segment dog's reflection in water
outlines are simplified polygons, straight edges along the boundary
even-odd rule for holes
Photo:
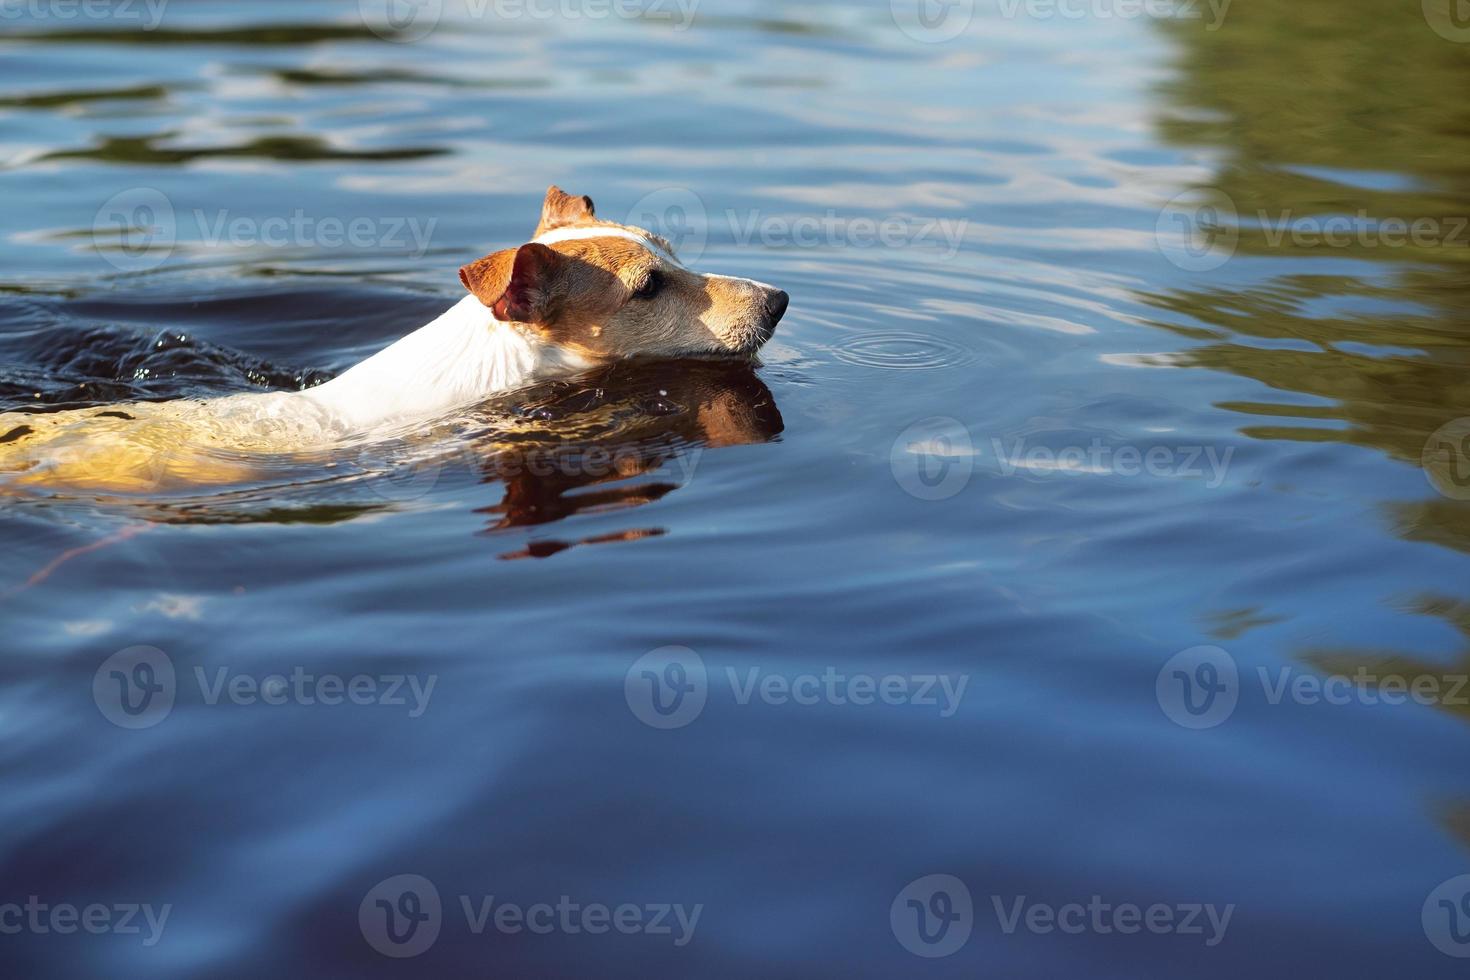
[[[0,588],[0,598],[39,583],[73,557],[123,542],[157,525],[268,524],[338,524],[389,510],[432,491],[444,473],[471,471],[484,484],[504,484],[500,503],[475,510],[490,517],[486,534],[499,539],[503,530],[544,525],[582,514],[633,507],[656,501],[690,480],[706,449],[770,441],[783,431],[783,422],[771,393],[747,363],[730,361],[623,362],[571,380],[549,382],[479,407],[473,414],[479,435],[444,455],[428,447],[427,462],[408,464],[408,486],[393,486],[380,460],[352,477],[323,480],[322,459],[274,470],[254,486],[181,497],[89,497],[91,505],[110,502],[129,517],[141,519],[98,541],[63,551],[21,582]],[[579,538],[536,538],[523,548],[499,555],[504,559],[547,557],[577,545],[637,540],[665,533],[662,528],[644,526]],[[43,507],[78,499],[58,496],[35,501]],[[339,496],[351,487],[350,500]]]
[[[510,438],[502,431],[485,437],[475,449],[486,481],[505,485],[501,502],[477,511],[490,516],[490,531],[552,523],[579,514],[634,507],[656,501],[689,481],[706,449],[770,441],[783,430],[783,421],[770,391],[748,364],[710,361],[648,363],[624,362],[572,382],[553,382],[518,396],[515,412],[530,424]],[[500,557],[507,559],[547,557],[577,545],[635,540],[664,533],[662,528],[645,526],[576,539],[542,538]]]

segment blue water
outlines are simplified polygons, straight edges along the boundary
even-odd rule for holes
[[[432,6],[401,6],[398,34],[354,3],[169,1],[158,20],[122,1],[78,17],[58,2],[6,5],[0,36],[0,409],[37,411],[318,383],[459,299],[458,265],[529,237],[548,183],[595,198],[600,216],[658,226],[703,270],[757,278],[789,291],[793,305],[758,365],[639,365],[515,394],[413,446],[378,447],[199,494],[7,494],[1,503],[0,972],[13,977],[1459,976],[1470,945],[1469,867],[1470,487],[1467,243],[1453,223],[1470,210],[1463,80],[1470,47],[1435,33],[1418,11],[1256,0],[1219,23],[1036,15],[1014,5],[950,5],[923,23],[902,3],[767,3],[637,4],[638,19],[568,0],[553,17],[453,3],[425,37]],[[1260,229],[1356,213],[1437,223],[1422,244],[1270,242]],[[1230,911],[1224,927],[1119,930],[1109,914],[1047,929],[1044,910],[1092,904]],[[494,908],[634,906],[624,930],[569,912],[544,931],[496,923]],[[25,908],[107,906],[95,935]],[[116,905],[169,909],[161,929],[124,929]],[[1198,243],[1214,222],[1236,233],[1233,255]],[[1202,223],[1198,195],[1223,194],[1233,209]],[[1392,697],[1391,675],[1421,683],[1419,698]]]

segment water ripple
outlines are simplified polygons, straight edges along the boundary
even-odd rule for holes
[[[898,370],[928,370],[961,366],[972,362],[975,358],[974,352],[948,339],[921,333],[892,331],[888,332],[865,333],[831,349],[834,356],[845,363],[867,367]]]

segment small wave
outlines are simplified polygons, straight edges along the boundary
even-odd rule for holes
[[[846,363],[867,367],[898,370],[928,370],[965,365],[975,359],[974,352],[958,344],[943,338],[925,334],[909,332],[865,333],[831,350],[835,357]]]

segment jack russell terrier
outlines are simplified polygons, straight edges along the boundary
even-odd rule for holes
[[[668,242],[644,229],[596,219],[592,200],[551,187],[546,194],[540,222],[530,243],[493,253],[458,270],[469,295],[427,324],[323,385],[299,391],[240,394],[213,399],[147,403],[44,414],[0,413],[0,484],[127,493],[249,480],[252,455],[298,453],[408,435],[432,419],[541,380],[575,374],[623,357],[752,357],[769,338],[789,305],[786,292],[752,280],[696,273],[682,265]]]

